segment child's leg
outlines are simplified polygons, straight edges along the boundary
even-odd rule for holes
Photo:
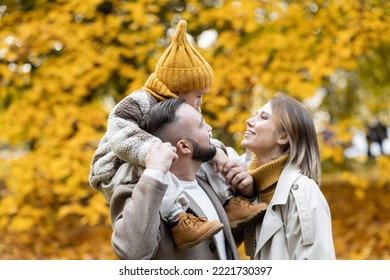
[[[184,211],[188,210],[189,201],[185,194],[183,188],[179,181],[173,177],[169,178],[168,175],[166,179],[168,186],[168,188],[163,199],[160,211],[163,220],[172,226],[171,231],[176,244],[179,250],[185,250],[190,248],[215,235],[224,227],[219,221],[214,221],[208,222],[207,218],[203,217],[198,217]]]
[[[221,174],[219,173],[214,172],[214,169],[212,164],[208,162],[206,162],[202,164],[197,173],[197,176],[209,182],[209,184],[212,188],[220,201],[223,204],[228,200],[234,197],[235,189],[225,183],[225,180]]]
[[[189,200],[185,195],[184,190],[180,182],[177,178],[173,176],[168,172],[164,179],[164,183],[168,185],[168,187],[163,198],[162,203],[160,208],[160,212],[161,216],[164,221],[169,223],[175,216],[182,212],[184,212],[188,209],[189,205]]]
[[[118,185],[124,185],[129,184],[137,178],[140,178],[144,170],[143,166],[134,165],[127,163],[123,163],[118,169],[115,174],[110,180],[111,181],[105,181],[101,182],[100,187],[100,191],[103,195],[108,203],[110,203],[111,198],[114,188]]]
[[[225,180],[221,174],[214,172],[213,165],[209,162],[204,162],[201,166],[198,172],[197,171],[197,176],[209,182],[209,184],[213,189],[222,204],[224,204],[231,199],[235,197],[235,191],[234,187],[226,184]],[[229,160],[233,161],[243,167],[246,167],[251,159],[251,152],[247,150],[247,153],[240,156],[234,149],[230,147],[226,147],[227,152]]]
[[[233,187],[225,183],[225,179],[223,177],[220,173],[215,173],[212,164],[208,163],[202,163],[200,170],[197,175],[202,177],[207,180],[214,191],[217,195],[223,205],[229,219],[231,229],[235,231],[247,225],[247,224],[259,221],[264,216],[267,205],[266,203],[256,204],[252,204],[249,200],[242,197],[237,197]]]

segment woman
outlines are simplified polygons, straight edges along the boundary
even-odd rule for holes
[[[269,204],[262,223],[246,230],[245,235],[245,245],[248,255],[255,259],[335,259],[335,255],[332,235],[330,210],[327,202],[319,188],[321,170],[320,166],[319,151],[314,125],[311,116],[303,105],[291,97],[281,94],[276,95],[251,118],[247,120],[247,128],[241,145],[254,153],[255,157],[248,169],[254,180],[254,187],[258,192],[260,201]]]

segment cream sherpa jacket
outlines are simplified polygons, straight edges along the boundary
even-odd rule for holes
[[[158,139],[144,131],[140,127],[140,123],[143,118],[158,101],[152,95],[145,91],[139,90],[127,96],[112,109],[109,115],[106,133],[101,140],[98,147],[93,156],[90,169],[89,181],[93,189],[100,191],[102,182],[109,182],[123,163],[127,162],[131,164],[145,166],[145,159],[148,148]]]

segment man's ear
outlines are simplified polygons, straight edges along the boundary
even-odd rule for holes
[[[287,133],[283,132],[282,132],[279,137],[277,141],[277,143],[281,145],[285,145],[289,143],[288,137]]]
[[[183,140],[179,140],[176,145],[177,151],[180,151],[180,153],[185,155],[186,154],[191,154],[192,152],[192,146],[191,142],[185,139],[181,139]]]

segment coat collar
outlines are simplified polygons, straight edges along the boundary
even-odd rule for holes
[[[289,195],[291,185],[298,179],[301,174],[299,170],[295,166],[291,165],[287,165],[283,170],[278,181],[274,195],[269,208],[273,206],[274,205],[282,205],[286,204],[288,196]],[[290,186],[290,187],[281,187],[283,186]]]

